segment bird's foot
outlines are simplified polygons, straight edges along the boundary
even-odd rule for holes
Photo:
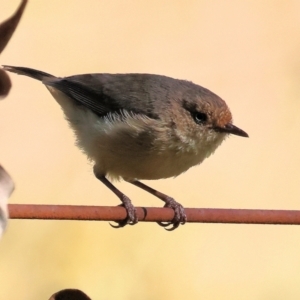
[[[123,206],[125,209],[127,213],[127,217],[123,220],[118,222],[115,222],[119,225],[114,225],[110,223],[108,224],[114,228],[121,228],[127,225],[136,225],[134,224],[138,223],[138,219],[136,211],[136,209],[131,202],[131,201],[127,196],[123,195],[121,200],[122,202],[123,203],[119,206]]]
[[[186,223],[187,219],[187,217],[183,207],[180,203],[176,202],[173,198],[169,197],[165,200],[166,205],[165,203],[164,207],[172,208],[174,211],[174,217],[172,221],[170,222],[157,222],[160,226],[164,227],[166,230],[171,231],[172,231],[179,227],[180,224],[184,225]],[[170,226],[172,227],[168,228],[166,228]]]

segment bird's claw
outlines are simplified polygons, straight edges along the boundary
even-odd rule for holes
[[[127,217],[124,220],[120,221],[114,221],[118,224],[116,225],[112,225],[114,224],[109,223],[111,227],[116,228],[121,228],[127,225],[136,225],[134,224],[138,223],[138,219],[136,211],[136,209],[133,205],[128,197],[124,195],[123,199],[122,197],[122,202],[124,202],[120,205],[118,206],[123,206],[125,209],[127,213]]]
[[[186,223],[187,219],[187,217],[183,207],[180,203],[176,202],[173,198],[168,198],[165,202],[167,203],[163,206],[169,208],[170,208],[174,210],[174,217],[172,221],[170,222],[157,222],[160,226],[164,227],[166,231],[172,231],[179,227],[180,224],[183,225]],[[166,228],[170,226],[172,227],[168,228]]]

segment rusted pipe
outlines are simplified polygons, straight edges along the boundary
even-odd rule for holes
[[[19,204],[9,204],[9,214],[11,219],[33,219],[56,220],[78,220],[101,221],[120,221],[126,218],[126,212],[124,208],[120,206],[113,207],[109,206],[83,206],[61,205],[41,205]],[[269,210],[247,209],[231,209],[185,208],[188,222],[199,223],[229,223],[252,224],[271,224],[300,225],[300,211],[294,210]],[[173,210],[168,208],[140,207],[136,207],[139,221],[152,222],[166,222],[171,221],[174,215]]]

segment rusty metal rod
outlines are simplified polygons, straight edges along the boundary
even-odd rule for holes
[[[101,221],[119,221],[125,219],[126,215],[125,209],[120,206],[113,207],[109,206],[83,206],[61,205],[49,205],[9,204],[9,214],[11,219],[33,219],[56,220],[78,220]],[[300,211],[292,210],[269,210],[247,209],[229,209],[185,208],[188,222],[198,223],[230,223],[253,224],[265,224],[300,225]],[[152,222],[167,222],[172,220],[174,215],[173,210],[168,208],[140,207],[136,207],[139,221]]]

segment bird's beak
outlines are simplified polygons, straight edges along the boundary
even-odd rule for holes
[[[227,124],[223,127],[215,127],[215,130],[219,132],[223,132],[225,133],[237,135],[243,137],[249,137],[249,135],[244,131],[237,127],[232,124],[228,123],[230,124]]]

